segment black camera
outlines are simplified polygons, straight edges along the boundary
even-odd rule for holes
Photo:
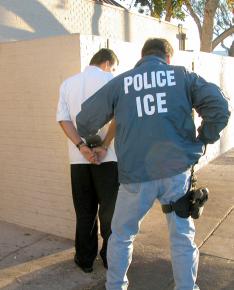
[[[190,211],[191,212],[190,214],[193,219],[198,219],[202,214],[204,207],[205,202],[208,200],[209,191],[208,188],[201,187],[201,188],[196,189],[191,191],[190,194],[191,194],[190,197],[191,206]]]

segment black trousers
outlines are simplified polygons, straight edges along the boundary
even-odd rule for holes
[[[76,256],[80,263],[85,266],[92,266],[98,252],[98,228],[97,217],[99,217],[100,225],[100,232],[103,239],[103,242],[100,253],[103,259],[106,259],[107,244],[111,231],[111,222],[113,214],[119,186],[117,164],[116,162],[105,162],[99,165],[89,164],[71,164],[71,173],[72,191],[74,206],[76,214],[76,231],[75,242]]]

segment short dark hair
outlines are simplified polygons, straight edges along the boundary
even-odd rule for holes
[[[168,56],[170,57],[173,56],[174,51],[172,46],[171,45],[166,39],[158,38],[151,38],[147,40],[144,45],[141,52],[142,56],[143,57],[149,55],[154,55],[160,57],[164,59]]]
[[[93,56],[90,61],[90,65],[99,65],[103,63],[104,62],[109,61],[110,63],[110,65],[112,65],[116,62],[118,66],[119,62],[118,57],[116,55],[111,49],[103,48],[102,48],[95,54]]]

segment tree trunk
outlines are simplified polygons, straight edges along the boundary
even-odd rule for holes
[[[213,29],[214,23],[214,18],[217,8],[218,8],[219,0],[207,0],[205,5],[204,16],[203,24],[201,34],[201,41],[200,50],[206,52],[211,52],[212,50]]]
[[[166,12],[165,21],[171,22],[169,21],[171,21],[172,13],[173,13],[172,10],[172,2],[171,0],[167,0],[166,3]]]
[[[172,13],[168,11],[167,12],[165,17],[165,21],[166,21],[170,22],[171,21]]]
[[[233,41],[231,46],[229,50],[229,56],[234,57],[234,41]]]

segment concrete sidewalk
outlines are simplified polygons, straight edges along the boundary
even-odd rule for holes
[[[11,290],[82,290],[104,290],[105,271],[99,258],[96,262],[93,274],[85,274],[77,268],[73,262],[74,251],[73,246],[73,241],[64,239],[3,222],[0,222],[0,290]],[[200,263],[198,281],[201,290],[234,290],[234,284],[234,197],[234,148],[199,171],[198,175],[199,185],[206,185],[210,191],[210,197],[202,218],[196,221],[197,234],[196,241],[200,249]],[[169,250],[169,246],[166,221],[157,203],[143,222],[140,233],[135,242],[133,261],[128,274],[130,282],[129,290],[173,290],[173,281]]]

